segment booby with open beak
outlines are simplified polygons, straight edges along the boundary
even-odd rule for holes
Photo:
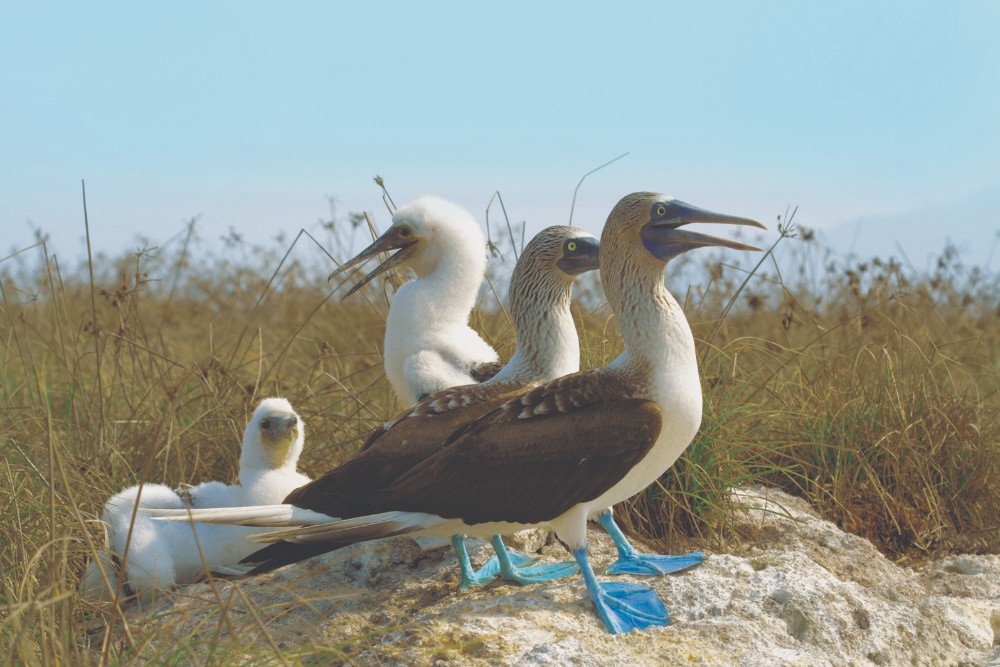
[[[442,389],[479,382],[489,378],[502,367],[497,354],[468,323],[486,270],[486,249],[485,240],[474,218],[458,205],[435,197],[422,197],[397,209],[392,218],[392,225],[371,245],[331,274],[331,279],[383,252],[397,251],[360,280],[347,294],[355,292],[374,278],[392,268],[411,270],[416,278],[402,285],[394,295],[387,318],[383,353],[386,374],[395,393],[405,405],[410,405]]]

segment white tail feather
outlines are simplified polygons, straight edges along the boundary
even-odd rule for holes
[[[328,523],[338,519],[324,514],[296,507],[291,504],[222,508],[189,509],[156,509],[140,508],[139,511],[152,515],[155,521],[175,521],[263,527],[292,527],[311,526]]]
[[[284,541],[299,543],[342,542],[350,543],[430,530],[450,521],[439,516],[430,514],[411,512],[392,511],[378,514],[311,525],[279,531],[254,535],[250,538],[263,544]]]

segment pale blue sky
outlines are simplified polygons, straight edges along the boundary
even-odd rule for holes
[[[80,179],[86,179],[93,241],[107,253],[132,248],[137,234],[165,241],[198,213],[202,236],[213,240],[231,228],[262,242],[284,229],[291,235],[327,214],[326,195],[337,196],[341,210],[370,210],[381,227],[388,221],[372,176],[383,174],[398,204],[421,194],[437,194],[464,204],[480,219],[493,192],[500,189],[511,217],[534,228],[566,222],[573,188],[582,173],[627,150],[631,155],[587,180],[578,199],[575,223],[596,232],[616,199],[630,191],[652,188],[711,209],[772,221],[788,204],[799,205],[799,222],[822,229],[848,229],[862,250],[897,240],[919,257],[948,233],[980,261],[1000,226],[1000,2],[613,2],[591,9],[580,3],[308,3],[10,3],[0,6],[0,252],[31,244],[31,224],[49,233],[56,251],[75,257],[83,251]]]

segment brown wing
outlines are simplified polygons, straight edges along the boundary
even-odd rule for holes
[[[601,402],[634,397],[634,391],[630,385],[629,378],[609,369],[594,369],[560,377],[525,393],[518,402],[511,402],[507,409],[520,410],[518,417],[525,418],[555,413],[567,413],[574,409]]]
[[[659,434],[662,422],[659,407],[650,400],[617,397],[627,391],[615,382],[581,382],[581,374],[548,384],[459,430],[443,449],[409,470],[390,487],[380,510],[422,511],[474,523],[497,521],[535,523],[557,517],[577,503],[593,500],[623,478],[647,453]],[[539,405],[552,407],[538,412]]]
[[[492,411],[528,389],[523,384],[497,383],[485,385],[471,385],[443,390],[418,403],[392,422],[372,432],[357,455],[340,466],[288,495],[285,502],[340,518],[360,516],[382,510],[373,508],[384,497],[384,489],[393,483],[398,476],[438,451],[456,429]]]

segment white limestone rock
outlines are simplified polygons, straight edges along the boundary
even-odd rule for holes
[[[866,539],[844,533],[818,516],[805,502],[778,491],[757,487],[737,493],[737,502],[747,506],[740,529],[752,537],[684,573],[658,578],[622,577],[654,586],[672,614],[671,626],[615,637],[607,633],[593,609],[580,576],[525,588],[501,582],[470,591],[457,591],[458,573],[450,550],[422,547],[408,537],[349,547],[260,577],[214,584],[222,601],[231,603],[228,619],[249,662],[278,651],[297,656],[323,646],[342,652],[338,659],[355,664],[532,665],[976,665],[1000,663],[1000,556],[953,556],[928,564],[917,571],[901,568],[884,558]],[[166,642],[190,636],[204,620],[214,629],[218,603],[208,584],[199,584],[142,607],[125,610],[134,634],[159,629],[148,655]],[[597,528],[590,529],[591,553],[599,578],[616,555],[610,539]],[[565,560],[569,556],[556,542],[542,547],[543,560]],[[491,554],[486,545],[473,543],[473,558],[481,562]],[[518,548],[533,553],[532,543],[521,543]]]

